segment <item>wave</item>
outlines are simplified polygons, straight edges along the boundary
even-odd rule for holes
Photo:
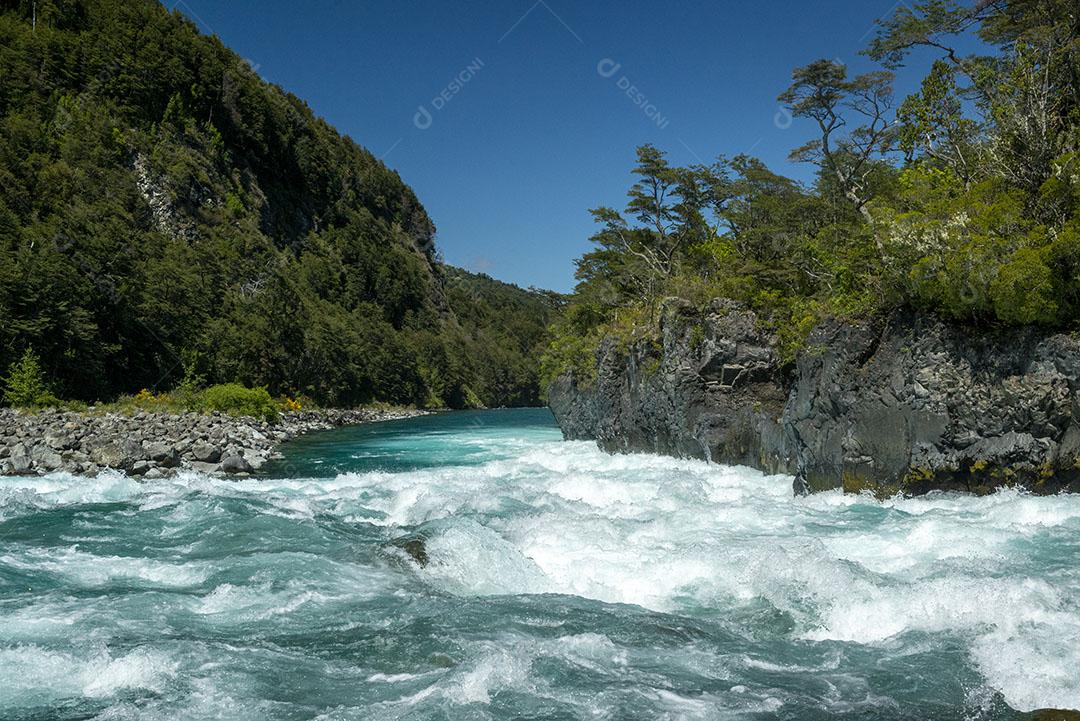
[[[148,484],[111,472],[89,480],[58,474],[39,479],[0,479],[0,520],[6,529],[51,510],[105,504],[111,512],[145,519],[144,543],[163,551],[141,558],[101,549],[124,525],[114,517],[102,528],[86,527],[62,546],[7,548],[0,557],[0,578],[34,576],[64,589],[126,584],[147,591],[188,593],[177,609],[204,626],[253,628],[287,619],[314,632],[326,615],[380,599],[419,604],[425,592],[463,598],[555,594],[717,622],[752,635],[781,633],[780,648],[791,654],[798,644],[848,644],[891,655],[924,647],[941,654],[956,643],[984,682],[1015,708],[1080,707],[1080,572],[1074,566],[1080,520],[1080,497],[1037,497],[1009,489],[982,498],[945,494],[884,500],[832,492],[793,498],[790,479],[747,469],[645,455],[609,456],[587,443],[485,439],[493,458],[481,463],[396,472],[343,473],[329,477],[228,480],[189,472]],[[490,640],[471,646],[470,661],[445,674],[368,672],[372,685],[403,688],[400,703],[490,703],[495,689],[533,684],[529,669],[550,649],[517,638],[517,652]],[[599,635],[580,634],[558,642],[565,662],[587,666],[596,654],[607,667],[628,651]],[[647,702],[688,718],[719,700],[654,690]],[[429,557],[425,566],[381,547],[403,533],[420,534]],[[746,708],[768,713],[784,699],[735,682],[728,689]],[[743,651],[722,662],[734,673],[770,673],[760,663],[811,675],[802,664],[762,658],[752,670]],[[59,632],[24,609],[20,624],[5,640],[20,643]],[[0,658],[0,678],[16,672],[15,658],[37,653],[19,645]],[[72,667],[66,677],[81,678],[77,658],[45,655],[38,660]],[[375,546],[348,558],[356,538]],[[41,619],[58,608],[54,598],[41,602]],[[142,678],[142,656],[135,656],[129,676]],[[169,674],[146,670],[148,684]]]

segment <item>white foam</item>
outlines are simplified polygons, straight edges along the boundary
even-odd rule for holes
[[[38,573],[43,571],[61,576],[78,585],[88,587],[101,586],[116,580],[133,580],[145,585],[169,587],[183,587],[201,584],[213,571],[212,565],[204,562],[173,563],[144,558],[112,556],[101,556],[82,551],[76,546],[64,548],[26,549],[17,556],[9,555],[0,556],[0,561],[10,567]]]
[[[177,504],[164,515],[164,537],[224,512],[219,499],[251,499],[260,512],[308,523],[325,513],[344,521],[385,526],[386,539],[422,526],[430,562],[414,576],[444,592],[462,595],[559,593],[721,619],[743,606],[766,601],[795,622],[794,635],[802,640],[884,645],[910,636],[959,639],[986,681],[1016,708],[1080,707],[1080,568],[1070,563],[1048,568],[1034,555],[1080,530],[1080,496],[1035,497],[1010,489],[980,498],[946,493],[884,501],[832,492],[794,499],[789,477],[649,455],[608,456],[589,443],[521,443],[492,439],[476,447],[499,456],[483,464],[393,473],[350,473],[327,479],[225,480],[188,472],[147,485],[110,473],[89,481],[57,475],[41,479],[0,479],[0,513],[15,515],[44,506],[129,500],[143,513]],[[329,571],[307,586],[233,579],[190,601],[192,611],[209,624],[245,623],[311,613],[343,599],[400,592],[401,577],[333,563]],[[387,676],[379,682],[402,687],[401,703],[487,703],[496,689],[527,686],[532,659],[548,653],[577,665],[616,666],[627,652],[602,636],[585,634],[509,652],[502,646],[481,647],[427,689],[411,688],[412,679]],[[208,562],[98,556],[78,548],[28,549],[0,554],[0,562],[21,570],[53,573],[86,588],[126,578],[152,587],[185,588],[203,584],[217,569]],[[33,637],[35,625],[48,637],[63,630],[30,613],[16,619],[24,630],[0,636],[13,641]],[[696,699],[655,693],[649,703],[692,718]],[[685,653],[698,674],[725,664],[714,656]],[[768,710],[774,697],[748,689],[734,694]],[[116,668],[116,676],[137,677],[145,671],[136,661]],[[61,655],[41,663],[68,663]]]
[[[473,469],[441,469],[379,478],[364,505],[390,524],[408,525],[445,519],[427,546],[434,559],[423,577],[457,594],[557,592],[669,611],[691,604],[696,611],[764,598],[796,619],[802,638],[876,644],[906,633],[954,634],[970,640],[973,659],[991,683],[1017,708],[1071,700],[1068,689],[1080,687],[1080,658],[1068,652],[1026,667],[999,664],[988,648],[1039,649],[1061,629],[1080,623],[1068,599],[1077,597],[1080,579],[1075,573],[1055,584],[1028,576],[1017,543],[1080,518],[1080,497],[1036,498],[1011,489],[981,498],[952,494],[883,501],[833,492],[794,499],[788,477],[769,477],[752,470],[648,456],[607,456],[587,444],[564,443],[534,448],[516,459],[497,461]],[[509,514],[498,512],[512,502],[531,510]]]
[[[59,700],[82,697],[91,698],[105,698],[127,689],[142,689],[161,694],[177,672],[177,665],[162,653],[138,649],[115,657],[106,650],[102,649],[88,656],[49,650],[33,645],[0,649],[0,677],[5,680],[0,686],[0,709],[51,704]]]
[[[471,521],[462,521],[446,528],[426,543],[429,560],[422,574],[457,594],[488,595],[547,592],[553,589],[552,584],[536,564],[516,547],[490,529]]]

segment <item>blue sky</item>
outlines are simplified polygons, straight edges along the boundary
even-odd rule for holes
[[[791,68],[824,57],[846,62],[854,73],[874,69],[858,52],[874,34],[874,22],[900,5],[894,0],[785,0],[751,3],[728,0],[686,0],[664,3],[637,0],[476,0],[461,3],[442,0],[162,0],[188,15],[205,33],[214,33],[253,65],[262,76],[305,99],[316,112],[393,167],[413,187],[438,226],[437,243],[447,262],[518,284],[567,291],[573,287],[573,259],[588,249],[592,225],[587,209],[600,205],[624,206],[635,147],[648,141],[667,151],[672,163],[687,164],[745,152],[757,155],[779,172],[807,179],[811,169],[786,162],[788,151],[812,136],[813,128],[778,114],[777,95],[788,85]],[[914,88],[927,64],[920,62],[897,80],[900,97]]]

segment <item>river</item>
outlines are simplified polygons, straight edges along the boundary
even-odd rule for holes
[[[564,442],[546,409],[451,413],[328,431],[294,441],[262,477],[236,481],[189,473],[145,484],[119,474],[0,479],[0,719],[811,719],[1010,719],[1040,707],[1080,708],[1080,496],[1035,497],[1008,490],[981,498],[942,494],[884,501],[832,492],[795,499],[789,477],[660,456],[607,456],[590,443]]]

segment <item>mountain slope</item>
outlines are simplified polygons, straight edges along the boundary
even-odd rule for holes
[[[410,188],[371,154],[315,116],[303,101],[261,80],[237,54],[152,0],[56,0],[36,2],[36,25],[30,2],[0,3],[0,300],[0,369],[33,346],[62,395],[91,400],[147,387],[168,389],[186,375],[212,382],[237,380],[279,393],[305,393],[324,403],[349,404],[373,401],[457,405],[502,403],[506,394],[486,396],[475,365],[477,336],[454,316],[445,298],[443,271],[434,248],[434,225]]]

